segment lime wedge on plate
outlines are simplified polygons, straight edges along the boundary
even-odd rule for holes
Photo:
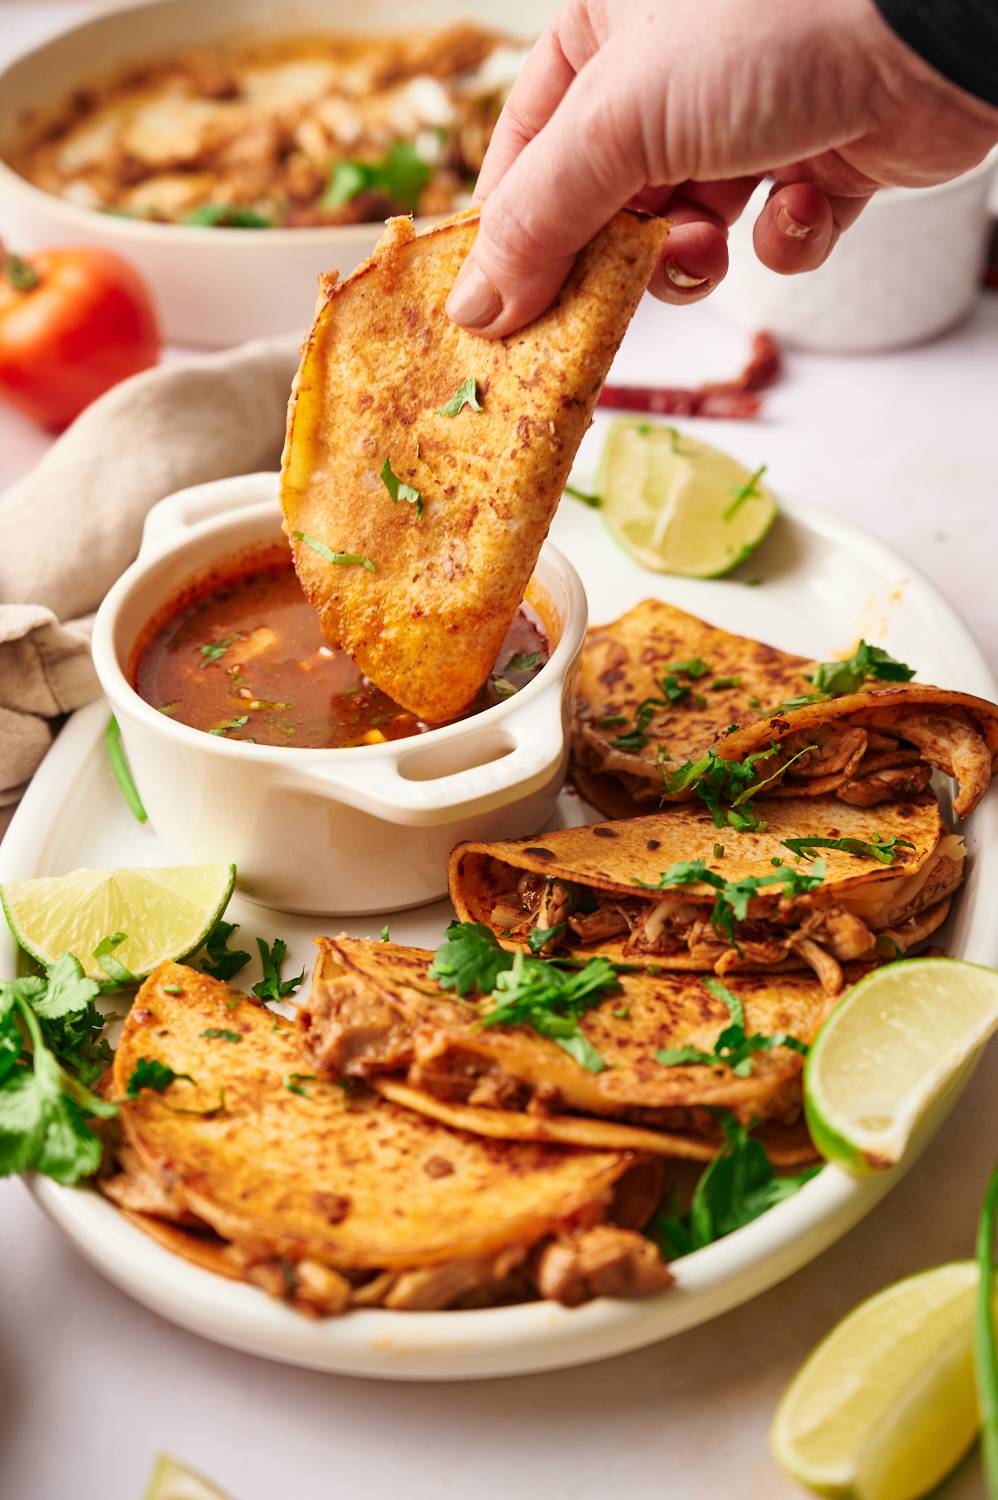
[[[811,1049],[805,1069],[804,1088],[807,1123],[816,1146],[826,1158],[859,1173],[898,1163],[917,1125],[975,1051],[998,1029],[998,972],[956,959],[908,959],[876,969],[855,985],[823,1025]]]
[[[655,571],[694,577],[715,577],[728,573],[751,553],[768,531],[778,513],[777,503],[757,470],[754,474],[728,455],[672,427],[626,417],[612,422],[602,455],[598,488],[602,498],[601,514],[613,535],[639,563]]]
[[[155,1467],[142,1500],[229,1500],[229,1496],[223,1491],[190,1468],[167,1456],[162,1455],[157,1458]]]
[[[774,1421],[770,1439],[775,1458],[796,1479],[818,1494],[846,1500],[913,1500],[930,1492],[958,1462],[974,1440],[979,1422],[973,1366],[973,1324],[978,1275],[974,1262],[949,1264],[905,1279],[858,1306],[819,1344],[786,1391]]]
[[[128,936],[114,951],[115,958],[138,977],[145,977],[159,962],[187,957],[201,945],[229,901],[236,877],[234,864],[207,865],[154,868],[81,869],[62,876],[13,881],[0,886],[0,900],[12,932],[22,948],[41,963],[52,964],[65,951],[74,955],[91,978],[106,977],[92,954],[103,938],[122,931]]]

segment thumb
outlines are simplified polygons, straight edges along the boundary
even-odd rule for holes
[[[581,70],[550,119],[524,148],[485,200],[475,244],[448,297],[447,312],[455,323],[487,337],[501,337],[526,324],[549,306],[567,277],[577,253],[644,184],[642,141],[610,118],[614,95],[602,86],[610,71],[603,51]]]

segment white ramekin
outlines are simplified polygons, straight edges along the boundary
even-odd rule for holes
[[[447,855],[458,840],[530,835],[545,825],[565,777],[571,697],[587,619],[586,593],[572,565],[549,543],[542,550],[533,583],[552,618],[557,643],[547,664],[522,691],[478,715],[407,739],[359,748],[322,750],[253,745],[207,734],[168,718],[137,695],[127,676],[131,653],[147,621],[185,584],[226,556],[281,537],[277,475],[257,474],[204,484],[165,499],[148,514],[140,556],[108,593],[96,616],[92,650],[97,673],[119,723],[132,773],[156,831],[178,862],[235,861],[242,894],[279,910],[345,915],[391,911],[422,904],[445,894]]]
[[[153,291],[167,340],[201,346],[224,346],[255,337],[305,329],[310,320],[319,273],[332,270],[345,274],[371,253],[382,225],[256,230],[154,224],[117,217],[77,206],[32,185],[0,159],[0,219],[6,244],[22,253],[53,245],[92,244],[119,252],[141,272]],[[365,0],[363,7],[339,0],[210,0],[148,0],[99,14],[28,51],[0,71],[0,158],[7,158],[31,134],[32,122],[49,118],[77,90],[103,82],[133,65],[228,41],[335,33],[423,30],[467,19],[530,39],[554,11],[553,0],[506,0],[499,12],[490,0]]]
[[[776,274],[757,261],[752,244],[752,228],[769,190],[767,183],[759,188],[730,234],[730,270],[710,302],[750,331],[764,328],[785,342],[802,348],[833,352],[872,352],[916,344],[942,333],[967,315],[980,291],[988,227],[988,195],[998,158],[997,149],[978,167],[951,182],[921,189],[886,188],[875,195],[852,227],[844,233],[824,266],[813,272],[789,277]]]

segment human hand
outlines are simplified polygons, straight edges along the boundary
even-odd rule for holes
[[[773,270],[790,274],[819,266],[874,191],[884,184],[921,186],[955,177],[981,160],[998,137],[998,111],[951,84],[896,38],[869,0],[766,0],[766,4],[721,0],[568,0],[531,53],[499,119],[475,192],[483,204],[477,241],[452,290],[446,309],[454,321],[492,338],[508,334],[545,310],[559,290],[579,249],[625,204],[668,216],[673,231],[649,289],[666,302],[688,302],[708,295],[727,270],[727,231],[764,175],[775,184],[754,228],[755,253]]]

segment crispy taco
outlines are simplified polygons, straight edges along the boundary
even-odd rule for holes
[[[113,1064],[112,1087],[120,1101],[120,1140],[101,1182],[104,1191],[142,1227],[154,1220],[157,1237],[195,1262],[256,1283],[307,1312],[333,1314],[357,1305],[417,1309],[478,1305],[543,1293],[576,1302],[601,1292],[635,1295],[660,1290],[672,1279],[656,1247],[637,1232],[650,1217],[661,1194],[661,1168],[631,1152],[481,1139],[399,1106],[362,1087],[348,1088],[317,1079],[302,1060],[294,1028],[256,1002],[189,968],[166,962],[145,982],[126,1021]]]
[[[430,723],[451,719],[468,706],[486,680],[527,584],[614,354],[651,273],[668,230],[663,221],[621,212],[584,248],[555,303],[530,325],[505,339],[485,341],[452,324],[443,311],[447,294],[476,236],[479,216],[475,210],[416,232],[408,219],[391,219],[372,257],[343,281],[326,277],[316,317],[304,349],[290,405],[281,484],[283,509],[298,576],[330,639],[343,646],[372,680],[402,706]]]
[[[911,682],[912,668],[863,641],[849,660],[818,663],[724,631],[660,601],[647,600],[611,624],[590,630],[581,663],[573,740],[573,776],[580,791],[599,810],[612,817],[632,816],[664,802],[702,798],[713,808],[720,823],[739,827],[745,818],[728,813],[736,798],[764,784],[765,797],[834,794],[839,800],[863,808],[908,798],[928,785],[933,769],[955,780],[954,809],[961,818],[973,810],[988,787],[998,756],[998,706],[971,695]]]
[[[311,994],[296,1017],[308,1066],[323,1075],[367,1080],[393,1100],[453,1125],[487,1135],[641,1150],[679,1159],[708,1160],[721,1142],[717,1111],[730,1111],[741,1123],[768,1121],[772,1159],[787,1165],[814,1155],[799,1125],[803,1055],[831,1005],[813,975],[740,976],[735,992],[709,978],[679,973],[620,972],[604,964],[604,989],[583,1012],[571,1015],[575,1026],[550,1027],[559,1002],[549,999],[543,1016],[535,1008],[518,1011],[520,1023],[492,1024],[510,990],[484,998],[464,984],[462,997],[451,986],[446,946],[437,953],[344,937],[320,940]],[[551,971],[552,965],[529,959],[538,971]],[[448,941],[460,945],[467,937],[458,930]],[[507,958],[514,984],[520,982],[514,964]],[[719,1041],[730,1050],[714,1055]]]
[[[965,852],[962,840],[947,831],[932,793],[922,793],[907,802],[891,802],[871,811],[828,798],[785,798],[766,805],[766,826],[721,837],[708,810],[697,806],[671,808],[647,817],[560,829],[534,839],[463,843],[452,852],[449,880],[452,900],[462,921],[483,924],[505,944],[543,953],[604,954],[616,960],[653,962],[667,968],[717,972],[813,968],[830,994],[842,990],[842,964],[896,957],[931,935],[946,918],[951,894],[962,880]]]

